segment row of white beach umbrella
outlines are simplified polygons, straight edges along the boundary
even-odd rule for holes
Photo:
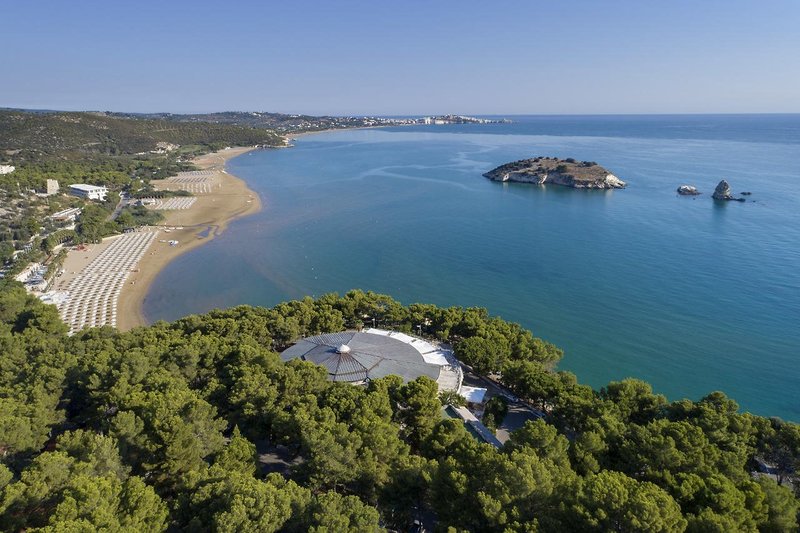
[[[157,235],[157,231],[143,230],[125,234],[114,238],[113,242],[87,265],[75,278],[70,281],[66,289],[67,295],[58,305],[59,312],[62,318],[69,326],[71,335],[86,327],[97,327],[105,325],[117,326],[117,304],[120,293],[131,271],[142,257]]]

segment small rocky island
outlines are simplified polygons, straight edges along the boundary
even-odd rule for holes
[[[728,201],[736,201],[743,202],[746,200],[743,198],[735,198],[731,192],[730,186],[727,181],[723,179],[719,183],[716,188],[712,196],[713,200]]]
[[[520,160],[502,165],[484,174],[484,176],[494,181],[507,182],[531,183],[539,185],[552,184],[581,189],[611,189],[624,188],[626,183],[595,162],[577,161],[571,158],[563,159],[547,157],[536,157],[530,159]]]

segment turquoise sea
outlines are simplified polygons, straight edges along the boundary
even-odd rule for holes
[[[581,381],[596,386],[630,376],[646,380],[670,399],[697,398],[720,389],[753,413],[800,420],[800,115],[692,116],[517,116],[512,124],[421,126],[334,132],[302,137],[292,149],[255,151],[230,161],[229,171],[243,178],[262,196],[264,211],[233,223],[221,237],[177,259],[158,276],[145,302],[145,315],[154,321],[240,304],[271,306],[283,300],[359,288],[390,294],[400,301],[487,307],[491,313],[518,322],[566,351],[560,368],[575,372]],[[626,190],[587,191],[490,182],[480,174],[502,163],[537,155],[597,161],[630,184]],[[709,196],[721,178],[727,179],[735,192],[752,191],[747,202],[715,203]],[[698,197],[677,197],[675,190],[680,184],[693,184],[706,194]]]

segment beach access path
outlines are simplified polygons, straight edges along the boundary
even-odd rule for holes
[[[225,230],[228,224],[234,219],[254,213],[261,209],[261,202],[257,194],[248,188],[244,181],[226,172],[225,165],[226,161],[256,148],[253,147],[230,148],[198,157],[193,162],[200,170],[207,171],[203,175],[208,186],[201,192],[194,192],[196,200],[188,208],[161,212],[165,214],[165,220],[159,226],[158,239],[150,245],[138,263],[138,269],[130,274],[121,292],[117,306],[117,327],[122,331],[147,324],[142,309],[142,304],[154,279],[163,268],[177,257],[211,240]],[[181,183],[169,179],[152,181],[156,189],[174,189]],[[178,241],[178,245],[171,245],[168,241]]]

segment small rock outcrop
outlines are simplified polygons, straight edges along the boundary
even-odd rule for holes
[[[626,187],[626,183],[601,166],[594,162],[581,162],[571,158],[563,159],[547,157],[537,157],[504,164],[484,174],[484,176],[494,181],[509,182],[530,183],[539,185],[552,184],[573,188],[588,189],[610,189]]]
[[[688,185],[682,185],[678,187],[677,192],[679,195],[694,196],[701,194],[696,187]]]
[[[730,186],[727,181],[723,179],[719,183],[715,189],[712,198],[716,200],[727,201],[736,201],[743,202],[746,200],[743,198],[734,198],[731,192]]]
[[[723,179],[719,183],[716,187],[714,192],[712,198],[716,200],[732,200],[733,198],[731,191],[730,186],[727,181]]]

